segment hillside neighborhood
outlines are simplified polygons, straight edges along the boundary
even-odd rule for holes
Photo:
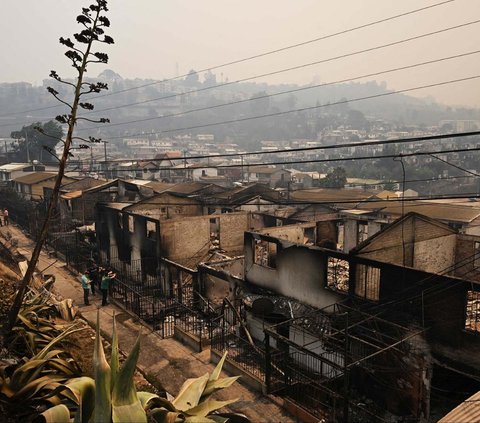
[[[418,193],[347,187],[340,189],[318,188],[275,188],[277,180],[291,182],[292,172],[273,167],[248,167],[251,182],[238,183],[230,177],[205,176],[207,165],[173,168],[168,183],[150,179],[94,178],[68,171],[62,181],[59,201],[48,237],[48,250],[75,271],[82,272],[94,262],[115,270],[117,276],[110,295],[114,303],[137,316],[142,323],[165,339],[174,337],[198,352],[210,348],[212,361],[228,350],[229,369],[253,389],[283,398],[289,411],[310,421],[332,414],[347,413],[363,421],[383,421],[386,415],[425,421],[432,416],[440,417],[460,401],[461,396],[442,402],[434,391],[452,383],[473,394],[478,387],[475,377],[480,371],[480,362],[475,358],[480,328],[480,296],[476,287],[480,280],[480,203],[473,198],[431,199],[418,197]],[[34,234],[52,189],[56,170],[39,164],[11,163],[0,166],[3,185],[0,207],[8,209],[11,221],[27,233]]]

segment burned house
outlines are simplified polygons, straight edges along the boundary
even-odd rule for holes
[[[250,336],[263,345],[262,355],[266,368],[255,374],[264,381],[269,392],[282,395],[316,418],[324,418],[328,421],[342,421],[348,414],[353,421],[380,421],[384,418],[406,419],[410,421],[433,421],[479,388],[477,378],[480,368],[475,352],[480,345],[478,316],[477,275],[475,266],[477,241],[473,237],[458,233],[447,225],[416,214],[410,214],[383,230],[348,254],[301,241],[299,234],[273,231],[287,228],[267,228],[261,231],[245,233],[244,257],[201,265],[202,279],[211,290],[205,292],[206,298],[221,293],[243,299]],[[464,397],[456,393],[447,402],[438,395],[439,390],[448,390],[453,379],[455,386],[463,386]],[[227,342],[214,347],[222,351],[233,349]],[[243,262],[244,272],[228,273]],[[345,399],[350,395],[358,400],[346,406]],[[239,366],[242,362],[240,357],[232,360]],[[348,389],[343,385],[348,379]]]

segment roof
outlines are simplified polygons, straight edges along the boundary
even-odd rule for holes
[[[480,392],[476,393],[463,402],[441,419],[437,423],[480,423]]]
[[[0,167],[0,171],[11,171],[20,170],[26,167],[32,166],[31,164],[25,163],[9,163],[1,166]]]
[[[62,179],[61,185],[61,189],[66,186],[77,181],[76,179],[66,176],[65,175]],[[53,189],[56,181],[54,180],[47,180],[42,184],[44,188],[51,189]]]
[[[288,170],[274,167],[251,166],[250,166],[248,170],[251,173],[271,174],[281,171],[285,172],[290,173]]]
[[[116,186],[118,182],[118,180],[114,179],[116,180],[108,181],[102,181],[102,184],[98,185],[82,190],[69,191],[61,195],[62,200],[63,199],[67,199],[67,200],[81,197],[82,196],[87,193],[90,193],[103,190],[103,189],[108,188],[115,185]]]
[[[84,177],[84,178],[76,180],[62,186],[61,190],[62,192],[67,191],[72,191],[83,190],[102,185],[108,181],[101,179],[97,179],[90,177]]]
[[[27,175],[16,178],[13,181],[16,183],[20,183],[28,185],[32,185],[55,177],[58,175],[56,173],[44,172],[35,172]]]
[[[359,204],[357,208],[365,210],[375,210],[380,211],[385,214],[398,215],[406,214],[410,212],[415,212],[431,218],[445,221],[469,223],[480,216],[480,208],[476,208],[458,204],[443,204],[424,201],[414,201],[404,201],[402,206],[402,201],[370,201]]]
[[[368,191],[361,189],[345,189],[323,188],[314,189],[296,190],[290,192],[290,198],[299,201],[309,202],[310,201],[315,202],[322,201],[327,202],[340,203],[343,201],[347,201],[358,200],[359,202],[368,198],[376,193],[373,191]]]
[[[402,223],[412,219],[419,219],[437,227],[441,228],[446,231],[452,234],[458,233],[457,231],[448,226],[448,225],[428,217],[415,212],[410,212],[391,223],[383,229],[369,237],[358,245],[349,251],[352,253],[362,253],[364,248],[371,244],[381,237],[386,233],[390,232],[395,227],[402,225]]]

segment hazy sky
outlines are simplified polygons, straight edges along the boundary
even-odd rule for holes
[[[109,68],[128,78],[169,78],[193,69],[198,70],[301,42],[436,3],[441,0],[237,0],[109,0],[111,32],[116,44],[105,50],[110,56]],[[70,36],[79,29],[74,18],[88,2],[77,0],[1,0],[2,22],[0,82],[27,81],[38,85],[54,69],[64,76],[72,76],[71,68],[63,55],[64,49],[57,41],[60,36]],[[227,77],[231,80],[243,78],[332,57],[480,19],[480,0],[456,0],[447,4],[408,16],[241,64],[224,67],[215,71],[218,80]],[[294,83],[327,82],[468,52],[480,49],[480,23],[404,44],[262,79],[274,83]],[[377,77],[378,81],[385,81],[390,89],[402,89],[480,74],[480,54]],[[421,90],[413,94],[421,97],[432,96],[446,104],[480,106],[480,79],[444,87]],[[89,74],[96,75],[106,68],[103,64],[91,67]]]

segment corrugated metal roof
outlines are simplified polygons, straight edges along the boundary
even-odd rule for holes
[[[0,166],[0,171],[9,171],[20,170],[26,167],[32,166],[30,165],[32,164],[24,163],[10,163]]]
[[[29,185],[41,182],[42,181],[55,177],[56,175],[55,173],[41,172],[35,172],[27,175],[16,178],[13,181],[16,183],[20,183]]]
[[[480,208],[475,208],[458,204],[443,204],[418,201],[404,201],[403,210],[401,201],[372,201],[358,205],[358,209],[369,210],[379,210],[383,213],[395,215],[400,215],[413,212],[427,216],[431,218],[447,221],[468,223],[480,216]]]
[[[437,422],[439,423],[480,423],[480,392],[478,392],[472,396],[458,406]]]

